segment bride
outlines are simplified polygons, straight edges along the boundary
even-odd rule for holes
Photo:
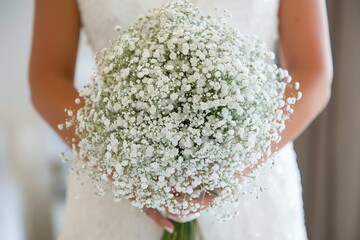
[[[324,108],[329,100],[332,75],[332,65],[325,2],[324,0],[304,0],[300,1],[282,0],[192,0],[193,4],[206,13],[215,14],[215,8],[219,11],[227,8],[233,17],[228,21],[244,33],[256,35],[265,41],[274,52],[278,45],[280,63],[283,68],[288,69],[294,80],[300,83],[303,98],[295,105],[295,112],[287,123],[286,130],[282,135],[282,141],[274,147],[279,149],[279,158],[273,166],[268,161],[264,167],[264,174],[259,177],[259,183],[265,190],[259,194],[246,196],[236,209],[240,216],[226,222],[217,222],[213,216],[203,213],[198,218],[200,228],[204,239],[224,240],[239,239],[281,239],[302,240],[307,239],[305,225],[300,177],[292,142]],[[42,116],[58,133],[64,140],[74,138],[74,133],[70,131],[59,131],[56,126],[64,120],[64,109],[70,106],[74,109],[80,107],[73,102],[77,95],[73,82],[80,27],[84,27],[94,52],[101,50],[115,36],[114,25],[127,27],[135,21],[137,16],[163,4],[166,0],[77,0],[58,0],[54,1],[36,0],[36,7],[31,58],[29,69],[29,78],[33,105]],[[172,231],[173,226],[167,217],[149,208],[145,213],[133,207],[125,200],[115,204],[110,196],[98,197],[94,194],[95,190],[91,184],[81,185],[73,172],[69,177],[65,218],[59,239],[73,240],[78,239],[100,239],[104,240],[119,239],[146,239],[155,240],[160,239],[163,228]]]

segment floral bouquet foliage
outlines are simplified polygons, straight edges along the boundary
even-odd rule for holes
[[[298,84],[290,85],[291,78],[286,71],[271,63],[274,55],[266,46],[264,42],[252,36],[244,35],[237,29],[228,24],[225,17],[214,17],[206,15],[187,1],[172,1],[143,15],[130,27],[124,30],[118,28],[118,37],[110,42],[109,46],[96,55],[98,69],[91,81],[80,93],[85,102],[76,115],[66,121],[66,128],[74,124],[79,141],[74,147],[75,152],[80,158],[89,160],[83,165],[87,173],[97,186],[101,195],[110,190],[116,202],[122,198],[131,199],[134,206],[152,208],[176,214],[184,214],[201,209],[201,204],[193,204],[190,200],[198,190],[209,192],[218,190],[213,203],[215,207],[226,201],[237,201],[242,183],[237,176],[247,167],[255,165],[261,158],[272,159],[271,144],[280,140],[280,134],[285,128],[285,122],[293,110],[292,106],[301,95],[284,98],[286,86],[298,88]],[[175,193],[183,196],[183,202],[176,198]]]

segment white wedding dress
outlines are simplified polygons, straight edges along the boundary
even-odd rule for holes
[[[259,185],[263,187],[264,191],[258,194],[251,194],[244,197],[240,205],[235,208],[240,215],[227,222],[217,222],[212,214],[204,213],[198,218],[200,227],[205,240],[250,240],[254,239],[267,240],[303,240],[307,239],[305,226],[300,177],[292,142],[280,149],[279,158],[273,166],[269,161],[265,167],[264,174],[259,177]],[[113,202],[111,193],[102,198],[95,195],[96,189],[90,184],[81,185],[81,181],[77,179],[75,173],[71,173],[68,180],[68,189],[64,224],[59,236],[59,240],[159,240],[163,230],[138,209],[134,208],[125,199],[118,203]],[[94,51],[98,51],[107,45],[109,40],[113,38],[116,33],[113,29],[115,25],[126,27],[133,23],[139,14],[146,14],[148,9],[158,7],[168,0],[78,0],[82,23]],[[217,12],[221,14],[224,9],[229,10],[233,17],[228,21],[244,33],[253,34],[265,40],[270,48],[274,50],[278,37],[278,16],[279,0],[193,0],[194,5],[199,7],[203,12],[215,14],[215,8],[218,8]]]

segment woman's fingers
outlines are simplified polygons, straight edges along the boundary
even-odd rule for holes
[[[215,196],[209,193],[205,193],[201,195],[197,198],[195,198],[191,199],[191,202],[195,203],[199,203],[202,207],[203,208],[199,210],[201,210],[205,208],[209,207],[214,197]]]
[[[149,217],[157,224],[165,229],[171,233],[174,231],[174,227],[173,223],[168,219],[178,222],[188,222],[193,220],[199,217],[201,211],[207,208],[211,205],[213,199],[217,194],[217,189],[212,192],[206,192],[198,195],[200,197],[190,198],[186,199],[185,201],[190,201],[195,204],[199,204],[202,206],[198,210],[193,212],[185,211],[187,213],[179,215],[169,213],[166,208],[166,216],[164,216],[158,211],[154,209],[150,208],[146,208],[144,211],[148,217]],[[178,196],[174,198],[180,202],[184,201],[184,194],[175,193],[173,194]],[[133,199],[128,199],[131,201]]]
[[[172,222],[166,218],[161,215],[158,211],[150,208],[149,208],[145,210],[146,215],[156,222],[157,224],[165,229],[169,232],[172,233],[174,230],[174,226]]]
[[[177,214],[172,214],[168,212],[166,213],[166,217],[167,217],[177,222],[188,222],[193,220],[199,217],[200,215],[200,211],[204,210],[210,206],[214,197],[214,195],[207,193],[203,193],[197,198],[192,198],[189,200],[184,200],[186,201],[190,201],[195,204],[197,203],[201,206],[197,211],[193,211],[189,213],[185,214],[175,215]],[[177,197],[176,197],[179,202],[183,202],[183,196],[181,195]]]
[[[107,175],[109,181],[112,182],[113,180],[113,175],[115,172],[115,167],[112,167],[112,169],[111,173]]]

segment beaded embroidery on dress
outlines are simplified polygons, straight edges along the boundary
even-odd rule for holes
[[[235,209],[240,215],[227,222],[218,222],[214,216],[208,213],[204,213],[198,218],[200,227],[205,240],[250,240],[254,239],[265,240],[307,240],[304,216],[300,175],[292,142],[280,150],[278,159],[273,166],[271,162],[266,162],[262,175],[258,178],[259,185],[265,190],[258,194],[251,194],[244,197],[242,202]],[[80,181],[73,171],[69,176],[66,207],[64,223],[58,239],[63,240],[77,240],[81,239],[94,240],[116,240],[120,239],[135,240],[159,240],[163,230],[137,208],[132,207],[128,201],[124,200],[118,203],[114,203],[110,193],[103,197],[95,196],[96,189],[90,184],[81,185],[81,182],[87,182],[84,175]],[[146,14],[148,10],[163,4],[169,0],[78,0],[82,23],[94,52],[99,51],[109,43],[115,36],[114,26],[119,25],[125,28],[134,23],[140,14]],[[225,8],[232,16],[228,21],[244,33],[256,35],[267,43],[270,49],[274,50],[278,39],[278,14],[279,0],[222,0],[221,2],[213,0],[192,0],[191,2],[205,13],[216,14],[215,7],[220,15]]]

